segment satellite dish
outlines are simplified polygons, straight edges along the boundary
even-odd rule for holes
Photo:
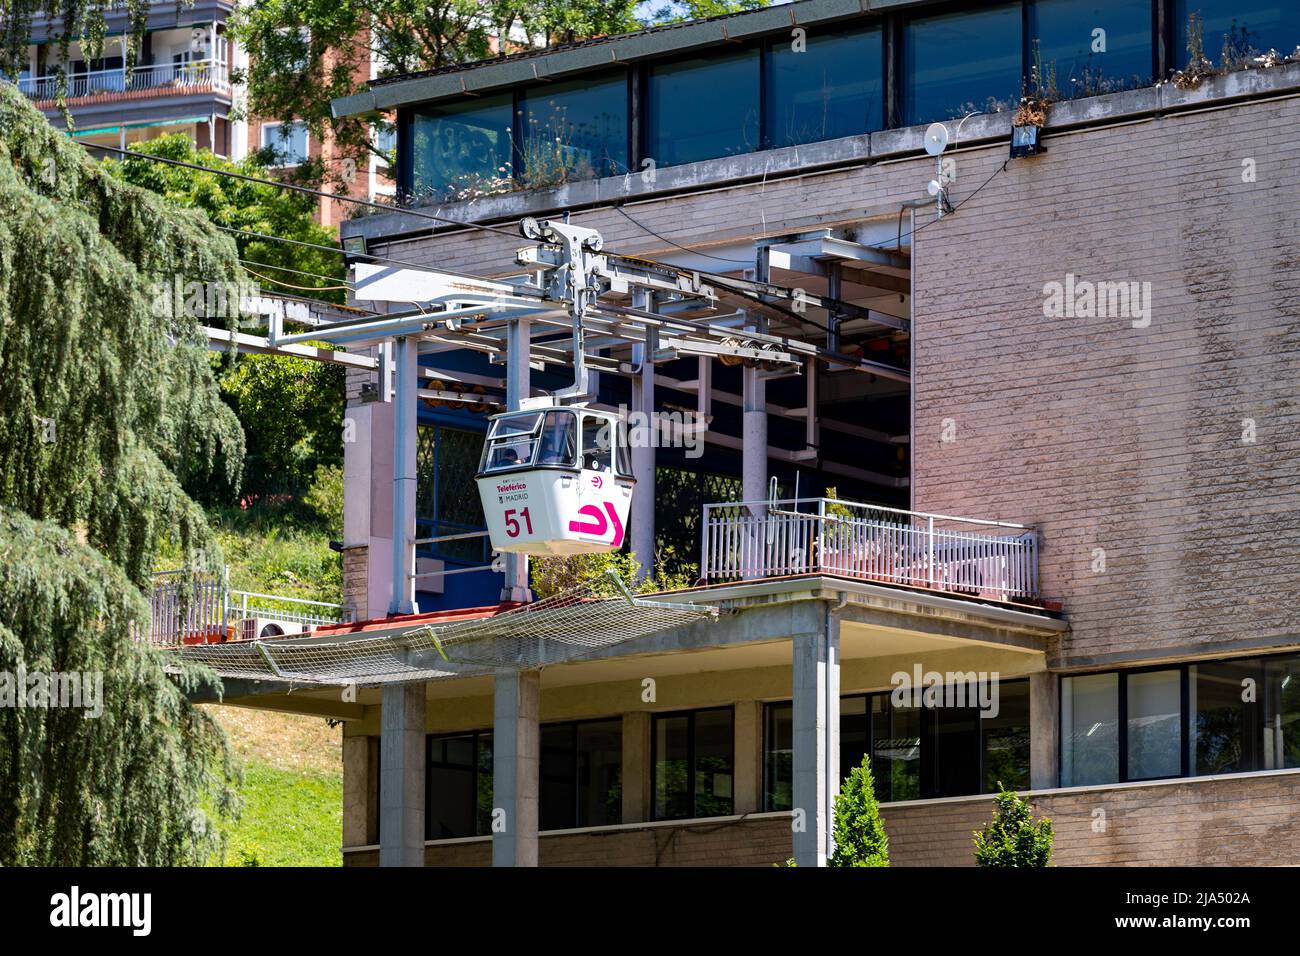
[[[933,156],[937,156],[941,154],[949,143],[949,135],[945,125],[941,123],[933,123],[927,129],[925,135],[925,148],[927,153]]]

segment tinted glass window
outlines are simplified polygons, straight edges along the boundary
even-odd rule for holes
[[[728,54],[697,58],[651,67],[648,84],[646,155],[658,166],[671,166],[757,150],[760,146],[759,127],[760,61],[757,48]]]
[[[775,41],[769,53],[768,69],[767,130],[770,146],[779,147],[860,134],[880,129],[883,123],[882,74],[882,43],[879,29],[838,34],[810,32],[801,46],[795,39]]]
[[[461,103],[441,105],[414,113],[411,120],[412,188],[417,197],[428,195],[453,198],[463,192],[490,188],[493,183],[513,176],[512,145],[512,97],[506,94],[479,98]]]
[[[730,814],[734,805],[734,713],[731,706],[678,714],[656,715],[653,719],[654,758],[652,780],[655,819],[663,819],[725,815]]]
[[[577,452],[577,416],[572,413],[551,411],[545,414],[541,430],[537,455],[537,465],[559,465],[574,466]]]
[[[769,811],[789,810],[793,806],[792,791],[793,769],[792,704],[788,703],[765,704],[764,751],[764,810]]]
[[[545,830],[573,828],[576,824],[576,758],[574,742],[574,724],[543,726],[540,731],[539,828]]]
[[[1119,775],[1118,742],[1118,673],[1064,678],[1061,683],[1061,786],[1078,786],[1117,782]]]
[[[621,822],[622,794],[621,780],[622,758],[622,719],[579,723],[576,731],[577,827],[617,824]]]
[[[1181,717],[1181,674],[1179,669],[1131,674],[1127,676],[1127,780],[1137,780],[1180,775],[1181,771],[1182,722]]]
[[[691,816],[691,779],[688,764],[690,749],[690,716],[685,714],[675,715],[657,715],[654,719],[654,737],[655,759],[653,770],[654,815],[656,819],[685,818]]]
[[[1000,786],[1018,790],[1028,789],[1030,785],[1030,700],[1028,681],[1003,682],[998,687],[998,713],[996,717],[984,717],[979,720],[983,739],[983,792],[996,792]]]
[[[973,112],[1010,108],[1019,100],[1022,83],[1022,29],[1020,4],[1007,4],[983,10],[927,17],[910,21],[904,28],[903,72],[904,125],[922,124],[957,117]]]
[[[915,799],[921,797],[921,709],[911,706],[894,708],[888,695],[874,695],[872,699],[872,763],[874,780],[878,799],[882,801]]]
[[[620,174],[628,170],[628,95],[626,74],[621,72],[604,78],[576,80],[527,90],[522,99],[522,127],[524,134],[522,180],[531,185]]]
[[[426,839],[440,839],[490,834],[492,801],[492,750],[490,733],[428,738],[426,781]]]
[[[1262,663],[1257,660],[1194,664],[1189,666],[1189,707],[1191,715],[1191,770],[1197,774],[1218,774],[1261,769],[1261,731],[1258,718],[1261,707]]]
[[[1152,18],[1150,4],[1131,0],[1037,0],[1030,6],[1030,38],[1039,40],[1039,52],[1045,71],[1054,67],[1058,91],[1065,97],[1092,95],[1151,84],[1152,60]]]
[[[1300,768],[1300,655],[1267,661],[1265,667],[1265,724],[1263,738],[1265,753],[1265,769]]]
[[[1175,4],[1175,21],[1178,39],[1174,60],[1178,67],[1186,66],[1189,13],[1200,12],[1203,26],[1202,33],[1204,55],[1218,66],[1226,48],[1230,59],[1238,60],[1252,53],[1262,53],[1274,48],[1283,53],[1292,52],[1300,41],[1300,5],[1288,0],[1178,0]]]

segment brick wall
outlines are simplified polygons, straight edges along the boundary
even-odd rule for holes
[[[342,554],[343,568],[343,603],[355,605],[357,621],[369,620],[368,595],[369,591],[368,576],[368,547],[363,545],[344,549]]]
[[[1300,771],[1287,771],[1254,776],[1192,779],[1159,784],[1037,793],[1029,798],[1036,814],[1052,819],[1055,832],[1054,864],[1064,866],[1107,865],[1300,865]],[[733,823],[657,826],[584,833],[544,835],[539,850],[541,865],[618,866],[766,866],[790,857],[790,821],[785,815],[764,815]],[[886,805],[881,808],[889,839],[893,866],[973,866],[972,834],[992,818],[992,797],[980,797]],[[430,866],[482,866],[490,863],[489,840],[428,845],[425,860]],[[376,849],[345,853],[345,865],[377,865]]]
[[[1063,600],[1073,628],[1054,663],[1061,666],[1166,649],[1213,647],[1234,642],[1295,643],[1300,632],[1300,584],[1294,557],[1300,548],[1300,207],[1290,199],[1300,140],[1279,133],[1300,123],[1300,101],[1291,98],[1050,137],[1047,155],[1013,162],[955,214],[918,232],[914,259],[915,507],[919,510],[1034,523],[1042,530],[1042,583],[1048,597]],[[1045,283],[1065,282],[1067,273],[1092,281],[1150,282],[1151,326],[1135,329],[1131,317],[1047,318],[1043,309]],[[953,198],[959,202],[1003,163],[1005,146],[958,158],[960,176]],[[1243,443],[1243,419],[1254,419],[1257,441]],[[1246,159],[1254,160],[1256,182],[1242,182]],[[946,420],[955,426],[955,441],[939,440]],[[1104,549],[1105,573],[1093,571],[1096,549]]]

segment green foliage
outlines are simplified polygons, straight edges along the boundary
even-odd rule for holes
[[[694,575],[668,571],[666,556],[660,555],[652,572],[636,585],[632,584],[643,567],[633,553],[620,551],[559,557],[534,558],[530,562],[530,584],[538,599],[546,598],[563,591],[585,584],[593,584],[599,593],[610,595],[616,594],[616,585],[608,579],[606,572],[612,569],[629,589],[637,593],[648,593],[679,589],[691,586]]]
[[[319,465],[316,470],[314,477],[304,502],[324,520],[331,535],[341,536],[343,528],[343,514],[344,478],[342,466],[336,465]]]
[[[883,867],[889,865],[887,836],[880,816],[868,757],[864,755],[861,765],[853,769],[835,799],[833,829],[835,849],[827,864],[834,867]]]
[[[243,437],[232,411],[222,402],[196,321],[183,315],[156,315],[150,293],[159,276],[181,275],[233,283],[240,273],[234,245],[196,212],[172,208],[161,199],[110,176],[67,137],[56,132],[13,86],[0,83],[0,670],[102,671],[106,707],[96,720],[73,708],[3,708],[0,717],[0,864],[167,865],[201,862],[219,845],[218,819],[233,810],[228,784],[234,776],[221,732],[184,695],[208,678],[189,669],[170,680],[158,653],[132,639],[147,613],[141,592],[162,540],[172,540],[181,554],[210,565],[221,558],[200,509],[182,491],[182,481],[205,475],[220,458],[230,480],[238,479]]]
[[[216,225],[332,247],[338,240],[333,231],[317,224],[313,218],[319,204],[317,197],[272,186],[235,179],[219,173],[237,173],[261,179],[272,178],[272,157],[258,152],[236,163],[199,148],[184,134],[174,134],[131,146],[131,152],[203,166],[216,172],[200,171],[133,156],[105,163],[105,167],[116,177],[159,194],[177,206],[202,209]],[[268,268],[250,267],[254,279],[261,287],[338,302],[345,301],[341,286],[346,273],[341,256],[322,250],[233,235],[240,257]],[[329,277],[321,279],[296,274],[301,272]],[[287,267],[295,272],[284,272],[271,266]]]
[[[1047,867],[1052,853],[1053,829],[1050,819],[1034,820],[1029,804],[1013,791],[1005,789],[999,782],[999,792],[995,798],[995,817],[985,829],[974,833],[975,857],[977,865],[989,867]]]
[[[236,412],[247,436],[246,476],[241,490],[247,495],[297,491],[308,486],[322,466],[342,465],[341,424],[345,403],[343,367],[308,360],[277,356],[243,356],[221,380],[221,393]]]

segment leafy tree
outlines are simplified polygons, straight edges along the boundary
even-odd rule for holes
[[[222,462],[230,479],[238,478],[243,438],[235,416],[221,399],[197,321],[183,310],[161,313],[153,307],[152,289],[160,277],[176,274],[208,281],[234,282],[240,274],[235,247],[198,213],[177,208],[104,172],[82,149],[54,130],[14,87],[0,84],[0,672],[101,671],[105,707],[96,720],[73,708],[0,706],[0,865],[170,865],[205,862],[219,842],[219,820],[231,810],[231,770],[221,730],[184,693],[213,677],[186,669],[173,682],[158,651],[134,639],[149,619],[143,594],[160,543],[174,540],[194,565],[216,566],[219,559],[202,513],[181,484]]]
[[[1053,827],[1049,819],[1034,820],[1028,802],[1020,798],[1015,791],[1005,789],[999,783],[999,792],[995,798],[995,817],[985,829],[974,833],[975,858],[978,865],[989,867],[1045,867],[1049,864],[1052,851]]]
[[[888,850],[888,838],[880,817],[868,755],[864,755],[861,765],[853,769],[835,799],[833,829],[835,849],[827,865],[835,867],[883,867],[889,865]]]
[[[236,411],[248,441],[243,484],[233,490],[244,494],[295,491],[306,487],[319,466],[341,463],[340,425],[345,404],[343,368],[311,361],[280,356],[242,357],[220,377],[221,394]],[[195,147],[185,135],[173,135],[131,147],[135,155],[105,164],[114,176],[162,195],[176,205],[201,209],[217,225],[319,245],[334,245],[335,235],[312,220],[317,198],[271,185],[235,179],[220,173],[238,173],[261,179],[270,178],[266,155],[257,154],[241,162],[232,162]],[[253,280],[268,291],[342,302],[344,270],[341,257],[327,251],[231,234]],[[209,501],[226,499],[232,490],[219,481],[190,489]],[[164,157],[213,170],[209,172],[147,160],[144,155]]]
[[[612,569],[631,590],[642,594],[688,587],[693,583],[691,577],[668,571],[662,556],[639,584],[633,584],[643,565],[631,552],[615,551],[604,553],[592,553],[563,557],[536,558],[530,561],[530,583],[537,597],[541,599],[584,584],[594,585],[598,592],[613,595],[617,588],[605,573]]]

